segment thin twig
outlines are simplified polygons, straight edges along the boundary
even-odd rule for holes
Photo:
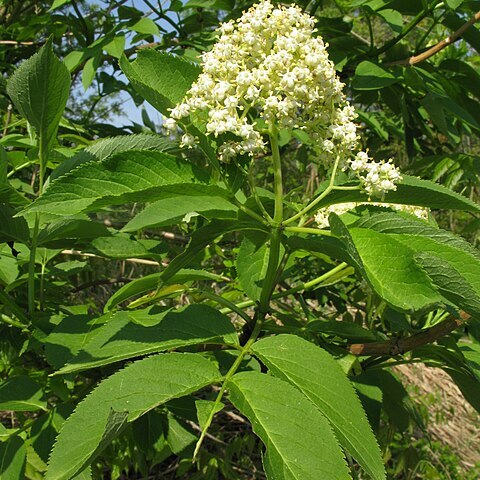
[[[405,59],[392,62],[385,64],[386,66],[395,65],[411,66],[426,60],[439,52],[448,46],[452,44],[461,37],[466,30],[472,26],[477,22],[480,21],[480,10],[467,22],[451,35],[446,38],[435,45],[431,47],[421,54],[415,55]]]
[[[464,324],[471,316],[462,311],[459,318],[452,316],[428,329],[414,335],[407,337],[397,338],[384,342],[377,342],[352,344],[348,346],[348,352],[357,356],[370,356],[374,355],[389,356],[397,356],[413,350],[418,347],[431,343],[447,335]]]
[[[37,44],[34,42],[24,42],[12,40],[0,40],[0,45],[10,45],[29,46]]]

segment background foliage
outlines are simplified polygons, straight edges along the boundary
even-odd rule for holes
[[[0,402],[0,478],[72,478],[266,478],[309,478],[305,472],[279,473],[278,465],[294,457],[308,472],[323,468],[315,453],[280,445],[280,461],[268,450],[262,462],[261,451],[277,435],[307,435],[307,426],[288,425],[289,410],[277,405],[265,419],[261,413],[273,409],[267,397],[288,398],[319,431],[310,431],[313,439],[332,431],[347,454],[348,469],[353,478],[384,478],[369,440],[370,431],[347,429],[347,412],[329,411],[325,398],[337,405],[353,391],[342,370],[353,383],[379,443],[389,479],[479,478],[479,469],[461,470],[455,455],[425,439],[430,415],[415,405],[392,366],[419,362],[444,369],[476,410],[480,412],[480,335],[479,213],[480,35],[477,24],[480,1],[350,0],[298,2],[317,19],[318,33],[329,43],[329,54],[359,114],[364,145],[379,159],[393,157],[407,179],[389,200],[431,206],[434,214],[429,226],[387,211],[364,211],[332,220],[333,240],[293,234],[283,243],[288,254],[263,335],[244,359],[234,354],[252,332],[243,326],[262,294],[258,281],[266,275],[268,253],[265,242],[268,231],[241,211],[227,190],[248,182],[240,171],[227,167],[228,188],[212,181],[219,169],[208,141],[188,152],[165,135],[154,109],[166,115],[198,74],[199,55],[214,44],[218,22],[240,16],[249,3],[226,0],[56,2],[4,0],[0,3],[0,106],[3,122],[0,143]],[[288,206],[294,211],[320,188],[327,172],[305,145],[286,134],[280,138]],[[295,379],[307,358],[333,375],[321,379],[337,397],[316,391],[317,376]],[[264,165],[250,171],[267,206],[271,200],[273,170]],[[214,405],[220,379],[238,359],[243,370],[227,382],[229,397]],[[214,412],[218,411],[195,463],[191,458],[199,435]],[[385,352],[359,355],[351,345],[386,343]],[[387,250],[392,271],[378,263],[371,246]],[[408,339],[422,332],[431,336],[409,348]],[[360,403],[352,400],[350,414],[364,418]],[[340,450],[334,438],[326,454],[333,458]],[[430,329],[456,321],[440,336]],[[120,394],[127,384],[134,408]],[[460,310],[472,316],[468,324],[458,321]],[[141,112],[141,123],[128,120],[135,109]],[[131,360],[152,353],[177,350],[186,354],[169,353]],[[290,354],[287,360],[278,355],[280,343]],[[339,191],[335,202],[351,200]],[[96,441],[81,441],[78,430]]]

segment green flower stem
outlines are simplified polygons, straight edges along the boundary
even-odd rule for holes
[[[276,226],[280,226],[283,221],[283,186],[281,162],[278,139],[278,128],[272,123],[270,130],[270,141],[272,153],[272,158],[274,178],[275,207],[273,220]]]
[[[267,269],[262,290],[260,294],[259,305],[259,309],[262,314],[266,314],[269,310],[269,306],[272,295],[275,288],[278,271],[277,271],[280,259],[281,233],[280,228],[274,228],[271,234],[270,241],[269,255]]]
[[[317,197],[304,208],[299,212],[288,219],[284,221],[284,225],[287,225],[299,219],[308,212],[312,209],[324,198],[335,189],[334,183],[339,163],[339,157],[337,157],[334,164],[330,180],[328,185],[326,189]]]
[[[296,227],[285,227],[285,231],[291,232],[294,233],[299,233],[310,234],[326,236],[332,236],[332,233],[328,230],[323,230],[318,228]]]
[[[270,223],[260,215],[244,205],[234,197],[231,197],[232,202],[242,211],[251,217],[269,227]]]
[[[348,265],[344,262],[334,268],[330,270],[324,274],[308,282],[305,282],[297,286],[287,290],[273,294],[271,298],[274,300],[285,297],[303,290],[307,290],[324,282],[330,278],[334,275],[345,269],[345,276],[350,275],[350,269],[347,269]],[[250,307],[256,304],[251,300],[246,300],[246,301],[235,304],[236,309],[241,309]],[[221,313],[228,313],[233,310],[228,307],[221,310],[220,309]],[[339,280],[344,277],[343,275]]]
[[[215,415],[217,409],[226,391],[228,382],[237,371],[244,358],[248,353],[251,347],[256,340],[261,330],[263,319],[259,319],[256,323],[253,331],[249,339],[240,352],[235,361],[223,379],[221,388],[215,400],[208,418],[197,443],[193,455],[193,462],[195,461],[202,444]]]
[[[221,388],[216,398],[209,416],[194,450],[193,461],[196,459],[206,434],[213,420],[216,411],[226,390],[228,382],[237,371],[241,363],[260,333],[262,325],[265,319],[276,283],[280,258],[281,234],[281,226],[283,219],[283,187],[280,155],[278,141],[278,131],[275,125],[272,125],[270,129],[270,137],[274,175],[275,208],[271,234],[268,265],[264,283],[260,297],[259,306],[254,316],[253,321],[254,325],[252,333],[240,352],[237,358],[223,379]],[[232,305],[235,309],[238,313],[238,308]]]
[[[250,189],[258,206],[260,209],[264,217],[270,223],[274,222],[272,218],[266,210],[257,192],[255,184],[253,162],[252,162],[249,168],[248,175],[248,177]]]

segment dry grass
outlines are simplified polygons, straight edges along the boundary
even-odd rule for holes
[[[425,404],[428,408],[429,414],[429,422],[427,426],[427,430],[433,438],[446,445],[457,455],[463,468],[468,470],[480,462],[480,416],[465,399],[458,388],[444,371],[438,368],[427,367],[422,364],[404,365],[395,369],[404,378],[415,401]]]

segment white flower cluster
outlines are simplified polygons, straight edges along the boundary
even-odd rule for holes
[[[343,166],[358,147],[357,125],[353,122],[357,115],[342,91],[344,86],[336,75],[334,65],[329,59],[323,39],[315,35],[315,19],[302,11],[298,6],[273,6],[270,0],[261,0],[238,19],[229,21],[220,26],[220,36],[212,50],[203,54],[202,61],[203,70],[181,103],[171,110],[171,117],[163,123],[170,132],[176,131],[178,120],[188,124],[190,115],[198,111],[207,112],[206,133],[217,136],[228,133],[238,138],[224,141],[218,149],[221,161],[226,161],[239,154],[257,155],[267,150],[262,136],[266,130],[249,117],[249,113],[278,128],[300,129],[307,133],[319,154],[320,159],[328,164],[340,157]],[[392,164],[369,162],[367,153],[361,153],[350,165],[363,183],[369,194],[381,194],[393,189],[400,176]],[[184,135],[181,145],[190,146],[194,143],[193,137]],[[359,164],[362,155],[368,160]]]
[[[212,50],[203,55],[203,72],[192,86],[184,100],[171,111],[171,117],[165,125],[173,131],[176,127],[175,121],[187,117],[196,110],[208,110],[209,119],[205,129],[216,136],[229,132],[240,137],[240,141],[229,141],[220,148],[223,159],[238,153],[254,154],[265,150],[261,132],[246,118],[249,111],[254,108],[267,123],[274,123],[280,128],[285,127],[300,128],[306,131],[315,142],[323,144],[332,158],[340,150],[350,151],[357,145],[356,125],[351,121],[357,116],[342,94],[343,85],[337,78],[333,64],[329,59],[322,39],[313,37],[315,20],[296,6],[274,8],[270,1],[265,0],[250,8],[239,20],[223,23],[220,28],[221,35]]]
[[[399,211],[403,211],[424,220],[428,220],[429,216],[429,209],[424,207],[414,206],[410,205],[396,204],[377,202],[362,202],[358,203],[354,202],[347,202],[345,203],[335,204],[319,210],[315,215],[315,221],[319,228],[325,228],[329,226],[329,222],[328,220],[330,213],[334,213],[338,215],[341,215],[361,205],[371,205],[380,207],[389,208]]]
[[[366,152],[358,152],[354,159],[349,161],[349,167],[358,177],[362,182],[365,190],[369,195],[380,196],[389,191],[396,190],[396,185],[402,178],[398,169],[392,162],[391,158],[388,162],[376,162],[371,159]]]

